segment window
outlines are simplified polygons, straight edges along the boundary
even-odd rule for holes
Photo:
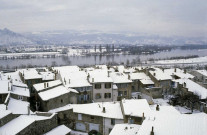
[[[18,96],[19,101],[20,100],[23,100],[23,96]]]
[[[101,89],[101,84],[95,84],[95,89]]]
[[[127,96],[127,91],[124,91],[124,96]]]
[[[123,96],[123,92],[122,91],[118,91],[118,96]]]
[[[78,114],[78,120],[82,120],[82,114]]]
[[[111,125],[115,125],[115,119],[111,119]]]
[[[134,120],[130,118],[128,121],[130,121],[127,123],[134,124]]]
[[[111,83],[105,83],[105,87],[106,89],[110,89],[111,87]]]
[[[111,98],[111,93],[104,93],[104,98]]]
[[[91,116],[91,120],[94,120],[94,116]]]
[[[95,96],[96,99],[100,99],[101,98],[101,94],[99,93],[98,92]]]

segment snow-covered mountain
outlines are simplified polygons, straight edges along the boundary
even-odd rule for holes
[[[2,30],[0,28],[0,45],[23,45],[32,44],[35,42],[33,42],[29,39],[18,33],[16,33],[6,28]]]

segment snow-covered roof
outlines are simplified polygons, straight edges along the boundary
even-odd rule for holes
[[[45,91],[38,93],[38,94],[43,101],[46,101],[60,96],[66,94],[70,92],[70,89],[68,89],[62,85],[55,87]]]
[[[54,113],[63,111],[73,109],[73,105],[75,104],[69,104],[67,105],[66,105],[62,107],[56,108],[49,111],[49,112]]]
[[[0,128],[0,134],[3,135],[12,135],[17,134],[21,131],[26,128],[35,121],[34,119],[27,117],[26,117],[23,115],[20,116],[12,120]]]
[[[25,88],[13,86],[11,92],[13,94],[27,97],[30,97],[30,92],[28,88]]]
[[[14,99],[10,97],[10,99],[8,105],[8,110],[11,110],[13,114],[28,114],[28,106],[30,106],[29,102],[19,100],[15,99]],[[33,113],[31,111],[30,109],[30,113]]]
[[[143,79],[139,81],[141,82],[141,83],[145,85],[150,85],[155,83],[150,79]]]
[[[19,71],[24,74],[24,79],[27,80],[34,79],[38,79],[42,78],[42,75],[39,74],[35,68],[32,68],[28,69],[24,69]]]
[[[40,73],[42,76],[42,80],[54,80],[55,78],[55,77],[54,73],[50,72],[40,72]]]
[[[110,74],[111,79],[112,78],[114,83],[131,83],[132,81],[127,77],[129,76],[123,73],[115,72],[111,73]]]
[[[164,114],[163,113],[156,115],[157,116],[153,119],[145,119],[141,126],[139,130],[138,135],[149,135],[151,131],[152,127],[154,127],[154,134],[157,135],[206,135],[207,131],[206,124],[207,126],[207,115],[203,113],[199,113],[188,115],[190,114],[182,114],[178,115],[170,114]]]
[[[54,71],[55,70],[65,73],[72,72],[76,72],[80,70],[81,69],[77,66],[63,66],[59,67],[54,67]]]
[[[188,91],[194,92],[193,93],[198,95],[198,97],[199,95],[201,99],[206,99],[207,97],[207,89],[196,83],[191,80],[187,79],[178,79],[173,81],[180,83],[178,84],[184,84],[185,81],[186,85],[186,88],[188,88]]]
[[[120,102],[106,102],[102,103],[95,103],[75,105],[73,108],[73,112],[78,113],[91,115],[95,116],[99,116],[108,118],[123,119],[123,115],[121,109]],[[103,112],[103,107],[105,107],[105,112]]]
[[[93,86],[88,82],[87,77],[87,76],[86,72],[82,71],[76,71],[78,72],[74,72],[66,73],[67,74],[62,73],[61,76],[63,81],[66,81],[66,87],[74,88],[75,87],[84,87]]]
[[[132,73],[136,71],[133,67],[126,68],[122,65],[120,65],[114,68],[118,68],[118,71],[121,73]]]
[[[138,117],[142,117],[143,116],[143,112],[145,116],[150,113],[150,108],[148,103],[146,99],[132,99],[128,100],[124,99],[122,101],[123,106],[124,114],[127,115]]]
[[[139,128],[142,126],[135,124],[116,124],[112,130],[109,135],[134,135],[138,134]]]
[[[90,71],[87,73],[90,75],[89,80],[90,83],[94,83],[109,82],[113,82],[112,78],[110,77],[108,77],[108,73],[107,70],[97,69],[96,70]]]
[[[0,119],[1,119],[10,114],[11,114],[11,111],[10,110],[6,110],[6,105],[2,104],[0,104]]]
[[[207,70],[196,70],[197,72],[205,76],[207,76]]]
[[[144,72],[140,72],[138,73],[131,73],[130,75],[130,79],[133,80],[137,80],[146,79],[150,79],[149,75],[148,77]]]
[[[7,80],[4,81],[0,80],[0,94],[6,94],[10,92],[11,88],[11,84],[8,80],[6,81]]]
[[[194,78],[194,76],[188,73],[184,73],[184,70],[182,70],[178,68],[174,69],[176,68],[172,68],[170,69],[166,69],[165,68],[164,73],[173,76],[171,75],[175,75],[181,78],[186,78],[191,79],[189,78]]]
[[[46,83],[46,88],[45,88],[45,84],[43,83],[34,84],[33,86],[37,92],[39,92],[43,90],[47,88],[47,89],[55,86],[61,85],[63,83],[59,80],[54,80],[56,81],[51,81],[47,82],[48,84],[48,88]]]
[[[58,97],[65,94],[70,93],[68,92],[79,93],[74,89],[66,88],[65,86],[61,85],[56,87],[55,87],[39,93],[38,94],[42,100],[46,101],[51,99],[54,98]]]
[[[72,130],[70,129],[64,125],[61,125],[57,127],[46,133],[45,135],[65,135],[67,134]]]
[[[151,74],[152,75],[158,80],[171,80],[172,78],[172,76],[166,73],[165,70],[161,70],[160,68],[154,68],[154,71],[151,70],[149,71]]]

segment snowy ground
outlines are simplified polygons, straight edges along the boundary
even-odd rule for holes
[[[203,57],[194,58],[186,59],[182,59],[168,60],[162,60],[154,61],[154,64],[160,64],[164,65],[173,64],[202,64],[206,63],[207,65],[207,56]]]
[[[158,98],[160,99],[153,99],[154,104],[158,104],[162,106],[170,106],[168,103],[169,100],[168,99],[164,99]],[[179,106],[175,106],[173,107],[181,113],[181,114],[190,113],[191,113],[191,109],[190,109],[186,107]],[[201,112],[197,110],[193,110],[193,113],[199,113]],[[154,108],[154,105],[149,106],[152,108]]]

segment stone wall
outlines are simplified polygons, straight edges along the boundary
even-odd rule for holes
[[[1,127],[9,122],[19,116],[20,115],[13,115],[11,112],[10,114],[6,116],[1,119],[0,120],[0,127]]]
[[[40,99],[40,103],[41,103],[40,107],[42,111],[46,112],[52,109],[61,107],[66,105],[70,103],[70,99],[69,96],[70,98],[70,93],[68,93],[63,95],[62,95],[58,97],[45,101],[41,100],[41,98],[38,99]]]

